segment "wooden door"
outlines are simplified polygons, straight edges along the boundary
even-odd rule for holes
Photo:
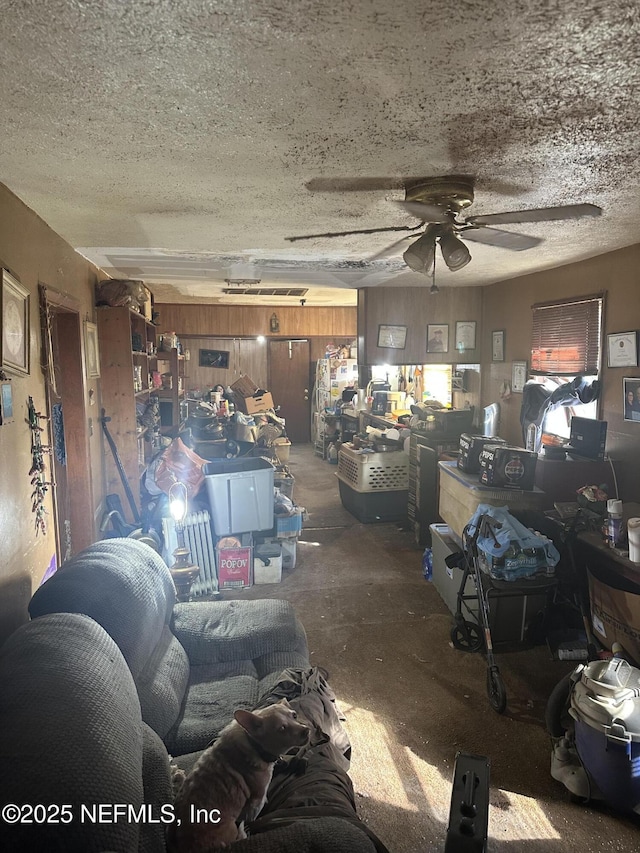
[[[96,540],[91,473],[89,469],[89,437],[85,403],[85,380],[83,366],[82,326],[76,300],[41,285],[40,295],[43,312],[43,344],[46,354],[45,379],[49,420],[48,425],[49,443],[52,449],[46,465],[51,464],[54,519],[56,534],[58,565]]]
[[[311,394],[310,375],[310,345],[308,340],[269,340],[269,389],[276,405],[280,407],[278,415],[285,419],[287,436],[294,443],[305,443],[310,441]]]

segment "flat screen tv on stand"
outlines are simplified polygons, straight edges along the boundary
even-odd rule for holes
[[[601,461],[605,460],[605,452],[607,428],[607,422],[593,419],[574,416],[571,420],[569,442],[564,447],[570,457],[581,460],[590,459]]]

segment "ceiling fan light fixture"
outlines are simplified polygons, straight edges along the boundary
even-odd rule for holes
[[[413,270],[417,272],[429,275],[434,267],[435,259],[435,251],[436,239],[440,230],[438,226],[434,225],[429,225],[421,237],[417,240],[404,252],[403,257],[406,264]]]
[[[457,271],[467,265],[471,260],[471,255],[468,248],[459,238],[454,235],[452,231],[448,231],[440,236],[440,245],[444,261],[451,271]]]

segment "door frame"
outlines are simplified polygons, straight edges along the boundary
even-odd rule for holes
[[[87,395],[83,327],[80,315],[81,305],[77,299],[41,283],[39,289],[41,317],[42,365],[44,377],[47,407],[49,440],[50,447],[53,441],[52,421],[53,391],[53,375],[64,376],[64,382],[58,388],[58,395],[64,406],[64,431],[66,458],[68,493],[71,553],[75,554],[94,542],[96,537],[95,526],[92,473],[90,469],[90,436],[86,408]],[[52,494],[55,535],[58,565],[67,557],[64,532],[61,528],[62,514],[56,482],[52,486]],[[64,336],[57,336],[64,341],[64,347],[58,347],[57,358],[51,345],[51,321],[64,326]]]

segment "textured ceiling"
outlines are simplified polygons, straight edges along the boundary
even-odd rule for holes
[[[439,285],[480,285],[592,256],[640,241],[640,142],[637,94],[640,89],[640,15],[637,2],[591,0],[415,2],[380,0],[104,0],[100,2],[51,0],[1,0],[0,179],[74,246],[112,275],[144,278],[161,301],[243,300],[219,295],[225,279],[260,279],[262,286],[309,286],[307,304],[355,304],[355,287],[382,284],[423,287],[431,281],[403,266],[401,250],[387,259],[366,261],[399,235],[382,234],[287,243],[285,235],[418,223],[392,201],[403,198],[402,178],[460,173],[476,176],[472,214],[582,202],[598,204],[605,213],[598,219],[518,226],[513,229],[545,240],[524,253],[471,243],[472,263],[454,274],[439,264]],[[371,191],[316,192],[306,186],[319,178],[376,178]]]

